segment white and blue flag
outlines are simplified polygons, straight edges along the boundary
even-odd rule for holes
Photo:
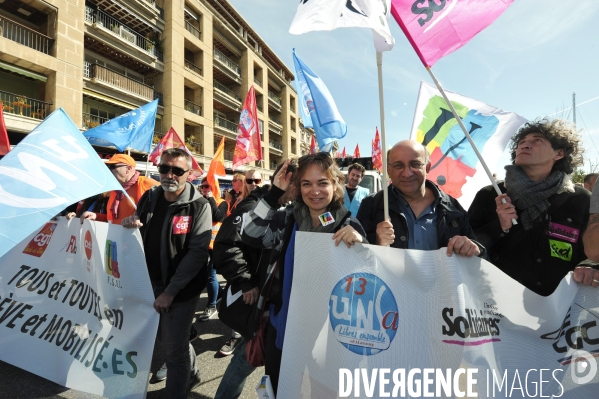
[[[112,119],[101,125],[86,131],[83,134],[92,145],[105,146],[114,146],[121,152],[130,149],[145,153],[150,153],[156,118],[158,99],[152,102]]]
[[[0,257],[68,206],[80,200],[106,191],[121,190],[121,186],[63,109],[61,108],[51,114],[4,157],[0,161]]]
[[[295,53],[295,48],[293,52],[294,65],[297,82],[297,87],[299,98],[299,105],[300,113],[303,119],[305,111],[309,114],[309,118],[304,119],[304,126],[313,128],[321,151],[330,151],[333,142],[338,139],[342,139],[347,134],[347,126],[338,110],[331,94],[321,78],[312,71]],[[311,126],[306,125],[306,121],[311,122]]]

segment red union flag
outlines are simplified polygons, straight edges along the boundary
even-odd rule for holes
[[[378,130],[378,126],[376,129],[376,133],[375,138],[372,143],[372,161],[374,168],[378,170],[379,172],[382,171],[383,164],[382,163],[382,158],[380,138]]]
[[[190,175],[190,179],[192,179],[196,176],[201,176],[203,173],[202,169],[194,158],[189,150],[173,128],[171,127],[166,135],[162,139],[158,145],[157,145],[148,157],[148,161],[153,163],[154,165],[158,165],[160,162],[160,156],[164,150],[172,148],[177,148],[185,150],[191,156],[192,162],[192,169],[193,171]]]
[[[233,159],[233,165],[232,169],[234,170],[239,166],[254,161],[262,159],[262,151],[258,120],[254,87],[252,85],[246,97],[243,108],[241,113],[238,127],[238,131]]]
[[[315,141],[314,135],[312,135],[311,138],[310,150],[310,154],[316,154],[317,152]]]
[[[392,0],[392,15],[414,48],[424,65],[430,67],[439,59],[463,46],[481,31],[487,27],[507,9],[514,0]]]
[[[341,158],[346,158],[346,150],[344,146],[342,153],[341,154]]]
[[[356,158],[360,158],[360,154],[359,145],[357,144],[355,149],[354,152],[353,157]]]

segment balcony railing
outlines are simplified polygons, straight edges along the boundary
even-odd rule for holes
[[[84,126],[88,129],[94,128],[108,121],[110,119],[106,118],[103,118],[96,115],[94,115],[87,113],[82,113],[83,128]]]
[[[108,14],[100,10],[94,10],[93,8],[86,6],[86,10],[85,17],[87,22],[94,23],[110,31],[124,40],[152,55],[156,56],[159,61],[163,62],[163,53],[157,49],[156,43],[148,39],[129,27],[123,24]]]
[[[0,91],[0,101],[3,111],[5,112],[42,120],[49,115],[51,104],[35,99],[24,96],[2,91]]]
[[[54,41],[54,40],[47,36],[22,25],[3,16],[0,16],[0,36],[46,54],[50,54]]]
[[[153,99],[158,99],[158,105],[163,106],[164,106],[163,95],[163,93],[155,91],[154,90],[154,95]]]
[[[241,70],[238,64],[233,61],[230,59],[224,54],[218,50],[219,49],[214,48],[214,58],[217,59],[227,66],[228,68],[239,75],[241,75]]]
[[[274,141],[270,140],[269,142],[269,146],[272,148],[279,149],[277,150],[283,151],[283,145],[281,143]]]
[[[199,39],[201,39],[201,31],[190,23],[191,22],[185,21],[185,29],[193,35]]]
[[[262,105],[257,104],[257,107],[259,111],[263,112],[263,108]]]
[[[281,106],[282,106],[282,102],[281,98],[273,93],[272,91],[268,90],[268,95],[269,99],[273,100],[276,103]]]
[[[223,84],[214,79],[213,82],[214,87],[241,102],[241,97],[236,93],[230,89],[228,88]]]
[[[188,111],[200,116],[202,115],[202,106],[200,105],[198,105],[190,101],[186,100],[185,99],[185,104],[184,106],[186,111]]]
[[[119,73],[97,64],[92,64],[86,61],[84,63],[84,77],[92,78],[97,81],[102,82],[114,87],[143,98],[149,101],[153,100],[155,98],[154,93],[154,88],[139,82]]]
[[[269,120],[281,126],[282,126],[282,121],[280,119],[273,116],[269,116]]]
[[[214,122],[215,126],[219,126],[232,132],[237,133],[238,127],[238,123],[233,122],[222,118],[221,117],[215,116],[214,118]]]
[[[230,151],[223,151],[225,161],[233,161],[233,158],[234,152]],[[214,150],[216,153],[217,148],[215,146]]]
[[[164,20],[164,10],[163,8],[156,5],[155,6],[157,9],[159,13],[159,18],[163,20]]]
[[[270,162],[270,168],[271,170],[275,170],[277,167],[278,166],[276,162]]]
[[[203,144],[194,140],[186,140],[186,145],[191,152],[198,154],[203,154]]]
[[[257,85],[261,87],[262,86],[262,82],[258,77],[254,76],[254,81]]]
[[[203,76],[202,69],[191,62],[187,60],[185,60],[185,67],[198,74],[201,76]]]

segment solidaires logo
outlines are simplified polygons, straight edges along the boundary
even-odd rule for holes
[[[367,273],[354,273],[343,278],[336,284],[331,293],[329,305],[329,317],[332,329],[338,341],[351,351],[360,355],[373,355],[388,349],[396,334],[399,321],[398,307],[395,299],[390,289],[384,281],[375,275]]]

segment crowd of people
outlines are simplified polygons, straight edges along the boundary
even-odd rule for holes
[[[577,283],[599,287],[599,273],[595,262],[599,260],[599,189],[591,194],[597,175],[590,175],[583,187],[575,186],[571,179],[574,169],[583,163],[580,138],[572,126],[561,120],[538,120],[526,124],[513,136],[510,147],[512,164],[506,167],[505,181],[499,182],[500,196],[491,185],[480,189],[467,212],[456,200],[427,178],[431,165],[429,152],[422,144],[411,140],[400,141],[389,150],[387,172],[392,182],[387,188],[389,203],[389,218],[385,218],[383,192],[371,194],[359,185],[366,170],[359,164],[350,165],[347,179],[327,152],[288,159],[277,167],[268,187],[259,172],[251,170],[233,175],[232,188],[223,198],[215,198],[212,187],[205,178],[198,189],[188,182],[191,165],[190,154],[177,148],[163,151],[159,167],[160,182],[151,182],[135,172],[135,162],[128,155],[116,154],[107,164],[137,207],[136,211],[123,197],[122,192],[105,193],[82,202],[72,216],[121,224],[126,228],[140,228],[151,283],[155,296],[154,308],[160,315],[158,338],[164,351],[165,365],[153,375],[156,382],[166,378],[165,398],[182,398],[201,381],[191,340],[198,336],[193,324],[202,290],[207,287],[208,300],[198,319],[205,322],[218,314],[217,303],[223,291],[217,279],[217,273],[223,276],[230,292],[241,292],[242,310],[249,317],[235,316],[231,336],[220,351],[222,355],[233,355],[214,397],[232,399],[240,396],[246,379],[257,367],[247,356],[246,347],[263,321],[264,367],[276,393],[278,384],[293,275],[296,232],[332,233],[332,244],[350,246],[360,243],[418,250],[446,249],[446,255],[484,258],[532,291],[543,296],[549,296],[570,271]]]

